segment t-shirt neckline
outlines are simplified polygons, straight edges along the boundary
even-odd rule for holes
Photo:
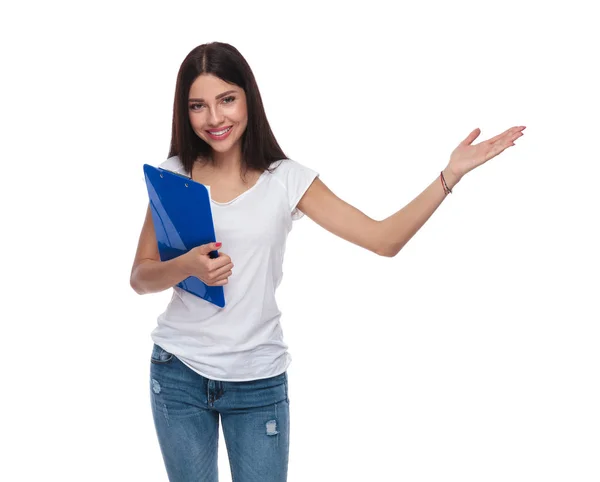
[[[210,195],[210,188],[209,191],[209,196],[211,203],[212,203],[218,206],[226,206],[231,204],[237,201],[245,196],[259,185],[262,181],[268,171],[266,170],[261,173],[261,174],[255,184],[245,191],[233,199],[229,201],[225,202],[218,202],[212,199]]]

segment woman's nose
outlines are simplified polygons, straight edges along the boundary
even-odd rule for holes
[[[217,127],[221,124],[223,119],[223,115],[222,114],[218,108],[214,108],[210,110],[210,112],[209,121],[210,125]]]

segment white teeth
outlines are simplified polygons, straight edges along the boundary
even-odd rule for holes
[[[216,136],[220,136],[228,132],[231,128],[231,127],[228,128],[221,131],[215,132],[210,132],[211,135]]]

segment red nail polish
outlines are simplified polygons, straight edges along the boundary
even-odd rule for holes
[[[222,243],[221,242],[217,242],[216,245],[216,247],[221,247]]]

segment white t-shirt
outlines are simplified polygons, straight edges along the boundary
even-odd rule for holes
[[[276,169],[272,172],[264,171],[254,186],[229,202],[220,203],[210,199],[216,240],[223,243],[220,250],[230,256],[234,266],[228,284],[224,285],[225,307],[221,308],[174,285],[171,300],[166,310],[158,317],[157,326],[151,333],[152,340],[165,350],[173,354],[194,371],[210,379],[225,381],[245,381],[267,378],[284,373],[291,362],[280,324],[281,313],[276,303],[275,292],[282,279],[282,268],[287,236],[292,228],[292,222],[304,216],[297,208],[297,203],[319,173],[291,159],[283,159],[270,165]],[[188,176],[179,157],[174,156],[161,163],[158,167]]]

